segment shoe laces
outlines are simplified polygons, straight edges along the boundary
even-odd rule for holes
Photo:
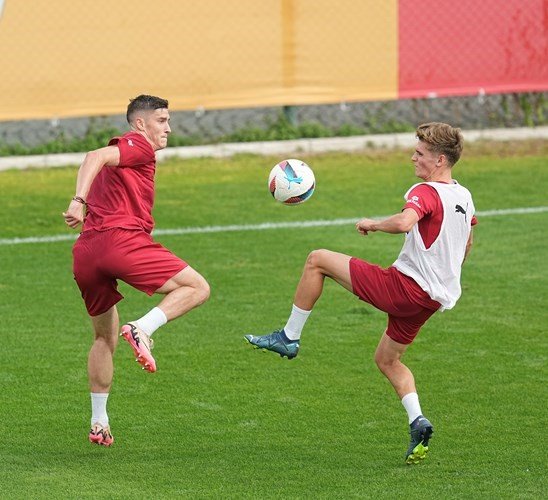
[[[109,426],[103,426],[103,425],[99,423],[95,423],[92,427],[90,432],[96,435],[101,434],[106,438],[106,437],[110,436],[110,430]]]
[[[154,340],[151,338],[145,333],[141,331],[138,334],[141,341],[142,341],[149,351],[153,351],[152,350],[154,346]]]

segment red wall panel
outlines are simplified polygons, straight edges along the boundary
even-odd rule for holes
[[[434,96],[548,90],[548,0],[399,0],[399,98]]]

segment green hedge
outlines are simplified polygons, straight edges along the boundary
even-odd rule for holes
[[[232,133],[213,139],[197,135],[185,136],[171,134],[169,140],[169,146],[185,146],[211,144],[227,142],[245,142],[266,141],[359,135],[371,133],[385,133],[407,131],[414,131],[414,126],[406,124],[393,122],[385,123],[381,126],[370,123],[366,128],[350,124],[345,124],[335,128],[330,128],[316,122],[306,122],[299,124],[292,124],[282,112],[275,120],[268,122],[264,128],[253,126],[244,127]],[[105,146],[110,138],[122,134],[122,131],[114,127],[97,128],[96,124],[92,125],[83,137],[68,138],[62,130],[54,140],[35,146],[26,146],[19,144],[9,144],[0,142],[0,156],[10,156],[48,154],[74,152],[85,152]]]

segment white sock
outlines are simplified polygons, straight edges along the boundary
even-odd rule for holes
[[[291,340],[297,340],[300,338],[302,330],[311,312],[301,309],[295,305],[293,305],[291,314],[284,329],[286,336]]]
[[[412,423],[418,416],[422,415],[422,413],[419,401],[418,394],[416,393],[407,393],[401,400],[402,403],[408,414],[409,419],[409,423]]]
[[[109,393],[91,393],[92,412],[91,423],[92,427],[95,423],[99,423],[104,426],[108,426],[109,421],[106,409]]]
[[[141,318],[136,321],[138,327],[142,330],[149,336],[150,336],[160,327],[167,323],[167,318],[163,311],[159,308],[155,307]]]

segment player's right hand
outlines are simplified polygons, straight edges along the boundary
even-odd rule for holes
[[[72,200],[67,209],[67,211],[62,213],[66,224],[73,229],[76,229],[79,225],[83,223],[85,212],[85,205],[77,201]]]
[[[376,230],[373,225],[378,221],[376,221],[372,219],[363,218],[365,219],[362,219],[356,223],[356,230],[361,234],[365,236],[368,235],[368,232],[372,232],[376,231]]]

